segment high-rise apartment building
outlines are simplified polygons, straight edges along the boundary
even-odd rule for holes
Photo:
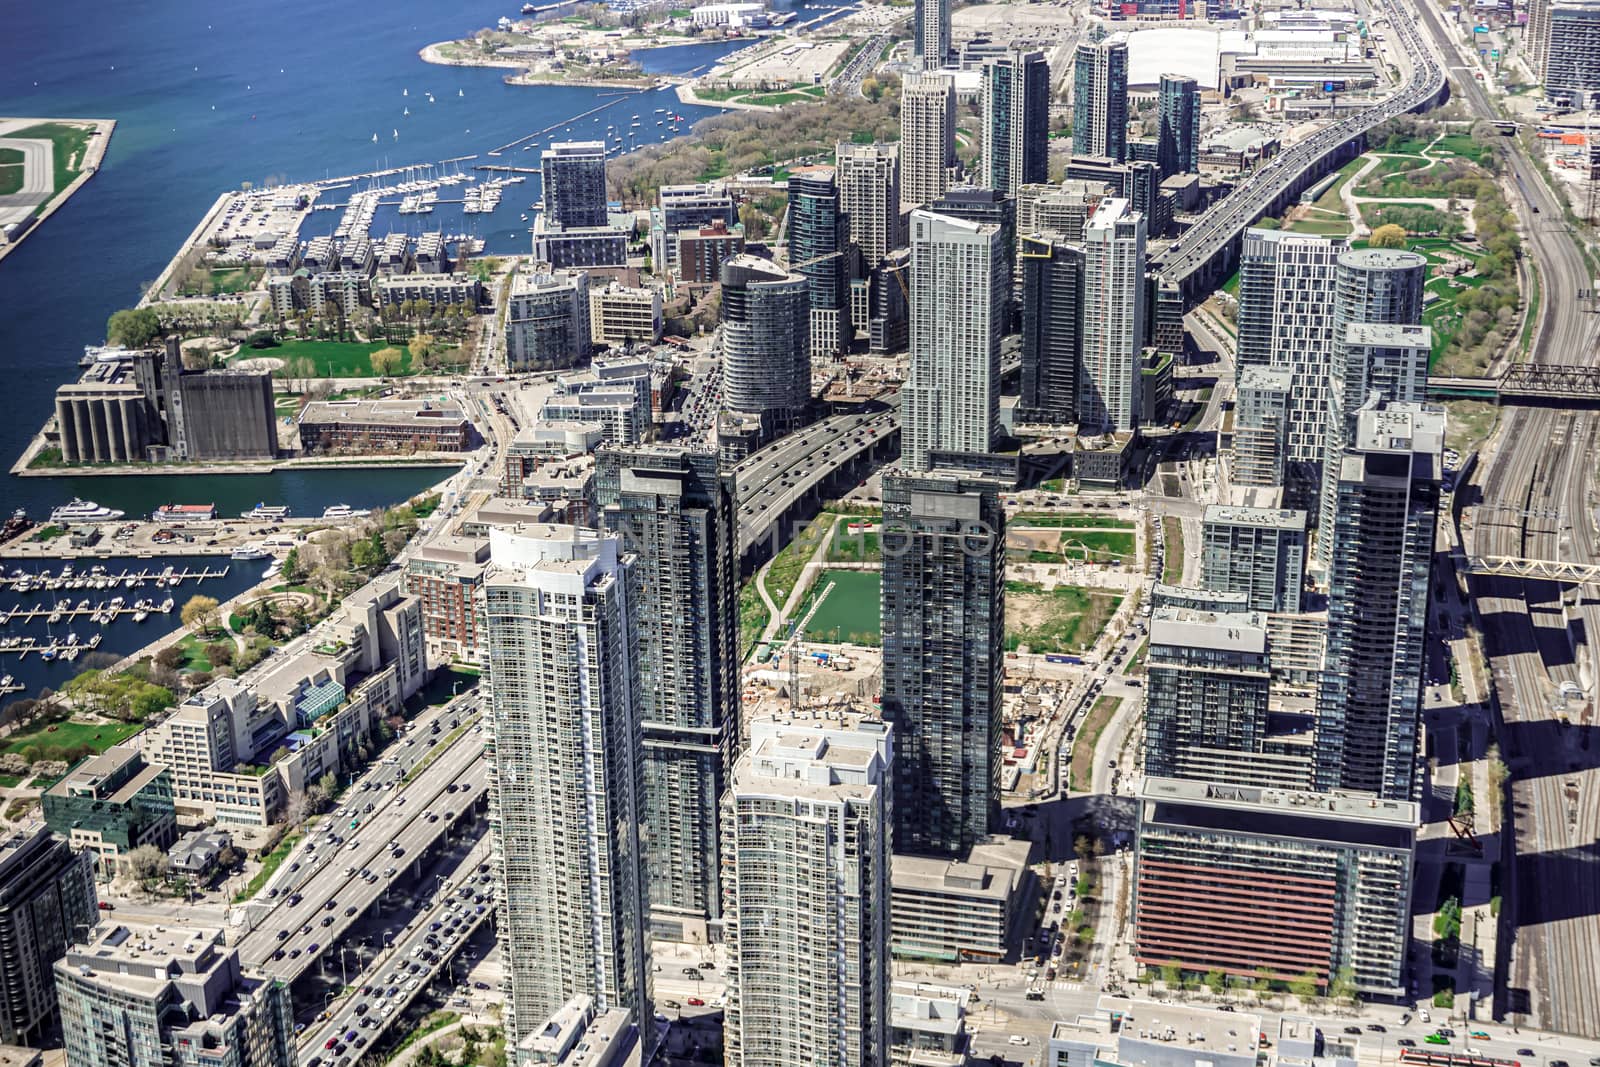
[[[1079,421],[1082,426],[1127,433],[1139,426],[1140,354],[1144,344],[1147,288],[1145,282],[1145,224],[1143,216],[1131,210],[1128,201],[1118,198],[1103,199],[1086,226],[1083,246],[1085,274],[1082,337],[1082,371],[1079,377]]]
[[[542,207],[548,221],[562,227],[599,227],[607,224],[606,147],[603,141],[553,143],[541,153],[542,187]]]
[[[922,207],[937,199],[950,187],[958,164],[955,152],[955,123],[956,101],[953,75],[941,73],[908,74],[903,80],[901,96],[901,187],[902,209]]]
[[[1237,369],[1233,445],[1229,475],[1233,486],[1282,488],[1285,478],[1289,409],[1293,383],[1293,373],[1286,368],[1241,364]]]
[[[789,272],[766,259],[744,253],[723,264],[721,275],[722,295],[721,311],[725,409],[759,417],[770,432],[786,432],[801,423],[810,400],[810,315],[809,280],[801,274]]]
[[[899,470],[884,475],[883,572],[881,602],[883,653],[883,716],[894,728],[895,851],[960,855],[985,836],[998,803],[1001,690],[1004,648],[1004,517],[997,483],[975,478]]]
[[[1128,35],[1119,31],[1097,42],[1080,42],[1075,53],[1073,104],[1073,156],[1105,157],[1118,164],[1127,160],[1128,86]]]
[[[858,247],[868,271],[875,269],[886,255],[906,243],[901,207],[900,145],[896,143],[859,144],[841,141],[836,147],[836,178],[840,209],[848,220],[850,241]]]
[[[946,65],[951,52],[951,0],[914,0],[913,55],[923,70],[935,71]]]
[[[1316,788],[1367,791],[1387,799],[1416,800],[1418,740],[1431,567],[1439,501],[1445,419],[1442,409],[1416,404],[1391,403],[1362,409],[1336,473],[1336,516],[1329,581],[1327,653],[1318,702]]]
[[[1045,52],[1014,47],[984,65],[982,73],[982,184],[1014,198],[1021,185],[1048,181],[1048,136],[1051,77]]]
[[[866,721],[840,726],[807,719],[762,721],[752,724],[749,749],[739,760],[727,801],[725,865],[729,994],[725,1023],[725,1062],[731,1067],[785,1067],[808,1063],[866,1067],[889,1063],[890,832],[892,739],[885,723]]]
[[[68,945],[91,929],[98,920],[93,857],[87,852],[73,849],[66,840],[42,828],[32,831],[13,829],[0,843],[0,980],[0,1043],[40,1047],[57,1027],[57,1003],[53,964],[64,955]]]
[[[1019,187],[1016,198],[1016,222],[1018,235],[1041,233],[1058,235],[1070,243],[1081,243],[1085,226],[1102,198],[1108,194],[1103,183],[1079,180],[1070,180],[1059,184],[1032,184]]]
[[[1250,611],[1295,613],[1301,610],[1306,558],[1306,513],[1300,510],[1220,505],[1208,505],[1204,512],[1202,543],[1202,582],[1206,589],[1221,592],[1241,592],[1247,595],[1246,606]]]
[[[910,362],[903,410],[902,463],[913,470],[928,469],[935,452],[985,453],[990,450],[999,426],[1000,343],[1004,327],[1004,310],[1010,287],[1002,231],[998,225],[975,223],[918,209],[911,214],[911,280]]]
[[[1539,23],[1543,33],[1533,49],[1542,62],[1540,69],[1545,98],[1578,109],[1589,109],[1600,97],[1600,4],[1593,0],[1536,0],[1532,7],[1541,8]],[[1530,10],[1529,37],[1535,34],[1532,8]]]
[[[563,525],[526,524],[490,528],[491,566],[483,581],[486,657],[492,730],[492,804],[493,861],[499,882],[497,928],[506,974],[508,1041],[519,1042],[575,995],[589,995],[601,1011],[619,1007],[633,1011],[645,1031],[652,1014],[646,950],[646,891],[641,836],[643,703],[636,621],[641,598],[636,561],[615,534]]]
[[[788,179],[788,206],[787,210],[788,260],[791,271],[807,277],[810,313],[810,358],[827,359],[847,351],[851,338],[849,290],[852,264],[848,219],[841,210],[840,197],[833,167],[816,166],[796,169]]]
[[[1201,105],[1199,84],[1193,77],[1165,73],[1160,79],[1158,90],[1158,116],[1159,126],[1156,161],[1162,177],[1185,173],[1198,173],[1199,167]]]
[[[681,940],[703,932],[704,922],[720,919],[719,799],[726,790],[739,734],[738,623],[738,558],[734,478],[719,471],[715,452],[663,447],[601,450],[596,457],[595,496],[604,523],[637,558],[643,591],[637,625],[642,701],[643,823],[647,831],[648,886],[653,928]]]
[[[178,929],[105,921],[53,965],[68,1067],[293,1067],[297,1063],[293,1017],[287,982],[243,973],[237,950],[226,948],[222,931],[185,925]]]
[[[1083,249],[1054,234],[1037,233],[1021,236],[1019,253],[1022,278],[1021,348],[1021,400],[1017,415],[1020,422],[1056,425],[1077,423],[1079,381],[1082,359],[1081,315],[1084,299],[1085,262]]]
[[[1322,466],[1329,405],[1330,368],[1334,349],[1335,281],[1338,256],[1345,250],[1342,242],[1324,237],[1299,235],[1283,231],[1247,229],[1240,261],[1237,357],[1239,366],[1268,366],[1288,369],[1292,376],[1286,433],[1286,463]]]
[[[1177,965],[1196,974],[1214,971],[1252,979],[1264,972],[1276,981],[1296,981],[1310,974],[1322,988],[1347,980],[1360,992],[1401,997],[1411,916],[1412,865],[1419,808],[1414,803],[1347,794],[1210,783],[1150,776],[1145,779],[1138,800],[1138,841],[1134,872],[1134,958],[1149,968]]]
[[[543,371],[572,368],[591,354],[591,315],[588,274],[580,269],[519,274],[512,280],[505,321],[506,358],[509,369],[516,372]]]

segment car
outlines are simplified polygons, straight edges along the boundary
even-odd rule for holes
[[[352,917],[357,914],[358,909],[354,906],[348,906],[345,910],[346,917]]]
[[[312,924],[309,922],[303,924],[300,931],[302,935],[311,933],[312,928]]]
[[[331,915],[323,917],[320,925],[324,928],[330,927],[335,921],[335,917]]]
[[[1343,1028],[1343,1032],[1348,1035],[1360,1036],[1363,1032],[1360,1026],[1347,1026]]]
[[[1377,1023],[1372,1023],[1367,1025],[1365,1029],[1369,1032],[1378,1033],[1387,1033],[1386,1028],[1384,1025]]]
[[[291,950],[288,954],[288,959],[297,959],[301,954],[301,950],[297,948]]]
[[[688,997],[686,1003],[691,1006],[704,1006],[705,1002],[702,998],[696,997]]]
[[[1449,1044],[1449,1039],[1443,1035],[1438,1033],[1433,1033],[1425,1036],[1424,1041],[1429,1044],[1440,1045],[1445,1045]]]
[[[1010,1035],[1008,1038],[1008,1043],[1015,1046],[1025,1046],[1029,1044],[1029,1040],[1026,1036],[1018,1035]]]
[[[280,960],[284,958],[286,954],[284,949],[278,948],[273,953],[271,958],[274,960]]]
[[[291,935],[289,930],[285,929],[280,929],[276,936],[279,941],[287,940]]]
[[[1537,1056],[1536,1051],[1530,1048],[1518,1048],[1516,1055],[1524,1057],[1533,1057]]]
[[[292,907],[297,905],[304,899],[301,893],[293,893],[287,900],[287,904]]]
[[[1399,1038],[1396,1042],[1398,1046],[1410,1048],[1415,1046],[1415,1041],[1409,1038]]]
[[[405,853],[405,849],[396,845],[391,853],[394,858],[401,858]]]
[[[326,910],[332,910],[337,904],[336,899],[330,898],[325,903],[323,907]]]
[[[474,988],[481,991],[487,991],[492,987],[487,983],[479,981],[473,983]]]
[[[324,1047],[325,1050],[332,1050],[338,1042],[336,1038],[331,1037],[325,1042]]]

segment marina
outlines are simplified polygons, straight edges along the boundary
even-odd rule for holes
[[[168,565],[161,569],[145,568],[138,570],[127,569],[115,574],[108,573],[105,567],[95,566],[84,572],[75,571],[73,564],[66,564],[60,572],[52,575],[47,572],[33,573],[18,568],[0,579],[0,587],[20,595],[30,592],[89,589],[142,588],[148,583],[160,587],[175,587],[186,581],[198,582],[227,576],[229,567],[214,569],[208,567],[179,569]],[[8,622],[18,613],[0,611],[0,626]]]

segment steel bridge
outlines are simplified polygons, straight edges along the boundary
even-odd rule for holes
[[[1498,402],[1534,402],[1546,400],[1560,400],[1587,403],[1600,403],[1600,367],[1522,362],[1510,365],[1499,377],[1429,377],[1428,396],[1438,399],[1480,399]]]
[[[1533,560],[1504,556],[1483,556],[1467,554],[1464,558],[1466,571],[1471,574],[1490,575],[1530,580],[1549,581],[1563,584],[1600,586],[1600,565],[1570,563],[1546,560]]]

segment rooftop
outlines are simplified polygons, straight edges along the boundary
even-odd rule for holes
[[[1253,612],[1222,614],[1175,607],[1158,607],[1153,610],[1150,626],[1150,642],[1152,646],[1165,645],[1262,655],[1266,653],[1267,641],[1264,615]]]
[[[423,423],[431,424],[464,423],[466,418],[462,409],[454,405],[442,404],[426,400],[341,400],[337,401],[315,401],[308,403],[299,416],[299,423],[352,423],[405,426]]]
[[[1204,512],[1204,522],[1208,525],[1215,523],[1239,526],[1247,526],[1304,531],[1306,524],[1306,513],[1300,510],[1274,509],[1229,505],[1208,505]]]
[[[1344,792],[1316,792],[1269,788],[1218,785],[1205,782],[1157,777],[1146,777],[1140,796],[1141,800],[1166,801],[1197,804],[1239,812],[1276,812],[1336,818],[1402,828],[1416,827],[1419,809],[1415,802],[1378,799],[1372,795]]]

